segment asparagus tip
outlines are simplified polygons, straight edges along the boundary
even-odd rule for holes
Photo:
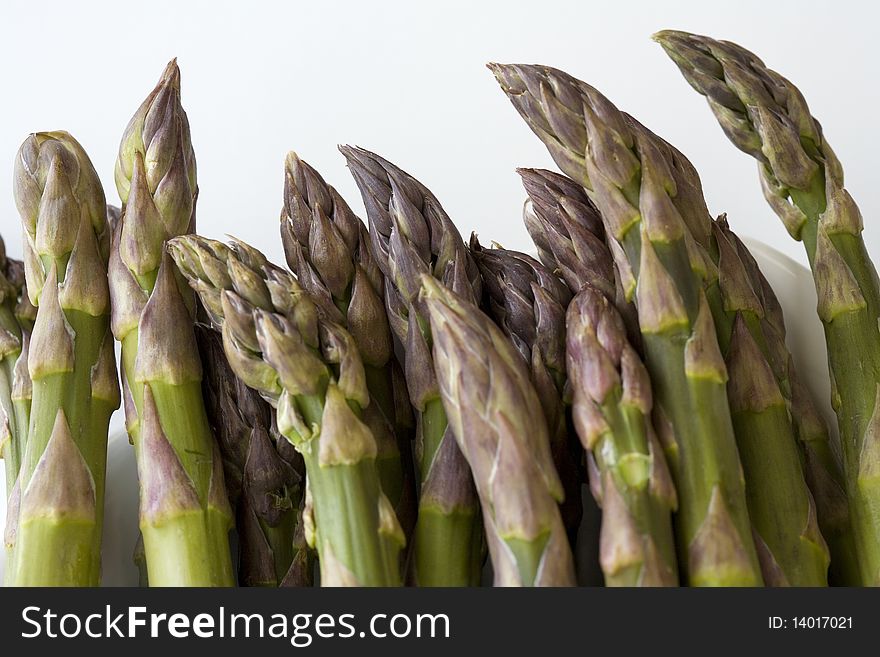
[[[294,169],[301,166],[302,160],[294,150],[290,150],[285,157],[285,169],[290,170]],[[342,146],[338,144],[338,148],[342,149]]]
[[[166,66],[160,79],[160,86],[167,84],[169,84],[176,88],[180,88],[180,71],[177,62],[177,57],[173,57]]]
[[[651,40],[663,46],[670,37],[677,33],[676,31],[672,30],[662,30],[654,33],[650,36]]]

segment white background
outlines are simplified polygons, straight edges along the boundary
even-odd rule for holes
[[[553,166],[540,143],[524,125],[484,65],[487,61],[543,63],[560,67],[595,85],[615,102],[681,148],[700,169],[712,211],[727,211],[733,226],[802,260],[801,246],[790,239],[762,200],[753,161],[727,143],[704,101],[693,92],[649,34],[663,28],[685,29],[739,41],[800,86],[846,169],[848,185],[866,217],[866,238],[875,258],[880,257],[880,228],[872,224],[880,203],[877,185],[878,117],[878,58],[872,56],[878,13],[869,2],[782,2],[739,0],[735,3],[683,2],[559,2],[548,0],[493,2],[165,2],[4,2],[0,11],[0,229],[12,254],[20,254],[18,220],[11,194],[12,161],[19,144],[30,131],[67,129],[85,145],[101,175],[110,201],[118,199],[111,176],[119,139],[131,114],[154,85],[168,59],[178,56],[199,169],[199,229],[210,237],[233,233],[281,259],[277,230],[284,153],[293,149],[319,169],[361,213],[361,200],[335,145],[354,142],[388,157],[432,188],[464,235],[472,229],[511,248],[528,249],[528,238],[519,218],[523,195],[515,166]]]

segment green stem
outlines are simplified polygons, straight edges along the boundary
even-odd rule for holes
[[[137,418],[128,427],[138,461],[142,461],[141,422],[144,406],[144,386],[149,385],[161,422],[162,428],[202,502],[202,510],[189,510],[166,515],[160,523],[144,521],[140,523],[150,586],[232,586],[235,580],[228,541],[230,519],[224,512],[207,502],[212,477],[213,439],[204,407],[200,382],[191,382],[178,385],[156,382],[136,384],[127,379],[129,392],[137,410]],[[125,373],[133,372],[138,348],[138,333],[132,330],[122,341],[122,360]]]
[[[765,543],[791,586],[826,586],[829,558],[820,537],[805,535],[811,513],[811,500],[803,478],[796,442],[790,436],[790,420],[785,405],[781,403],[761,412],[733,411],[732,416],[738,442],[740,457],[747,480],[746,493],[752,525]]]
[[[400,586],[399,550],[393,550],[391,541],[384,538],[381,533],[379,512],[379,498],[382,493],[375,461],[369,458],[350,464],[322,465],[319,461],[320,442],[323,437],[319,434],[308,441],[300,441],[294,436],[290,437],[302,454],[305,462],[315,521],[317,548],[323,581],[339,583],[344,581],[361,586]],[[322,427],[323,401],[317,398],[299,397],[295,400],[305,422],[312,427]]]
[[[730,400],[731,415],[737,447],[746,483],[746,497],[752,527],[761,538],[784,576],[784,583],[793,586],[826,586],[829,558],[821,537],[809,532],[815,509],[804,475],[795,428],[785,403],[782,381],[771,375],[765,384],[778,386],[778,401],[759,411],[737,409],[738,403],[731,395]],[[743,374],[754,379],[761,379],[761,372],[754,369],[763,367],[768,374],[771,370],[769,349],[760,318],[751,311],[739,312],[765,363],[755,362],[753,366],[733,367],[730,360],[732,338],[737,312],[726,307],[720,285],[715,281],[706,287],[706,293],[715,323],[720,349],[728,364],[728,371],[732,379],[728,391],[745,388],[746,384],[732,380]],[[783,584],[764,573],[768,584]],[[716,245],[713,256],[719,262],[719,250]],[[754,398],[753,403],[764,403]],[[733,273],[721,272],[723,276]]]
[[[427,402],[425,409],[421,416],[422,427],[421,436],[422,444],[419,459],[419,467],[423,484],[445,434],[447,425],[447,418],[441,401],[439,397]]]
[[[194,486],[203,505],[201,509],[170,515],[160,524],[141,522],[150,586],[232,586],[235,580],[231,562],[228,539],[230,520],[226,513],[210,504],[209,489],[212,481],[213,455],[210,426],[202,402],[200,381],[179,385],[153,382],[149,384],[162,424],[162,428]],[[139,446],[137,442],[134,446],[139,453]]]
[[[8,354],[0,363],[0,414],[0,423],[5,418],[8,432],[7,441],[0,452],[0,456],[4,461],[6,480],[6,496],[9,496],[17,478],[21,460],[18,419],[12,397],[12,386],[15,354]]]
[[[862,309],[838,314],[832,321],[823,321],[832,381],[832,404],[837,416],[842,450],[846,491],[849,499],[852,527],[863,585],[877,585],[880,581],[880,478],[860,473],[862,451],[871,422],[878,410],[874,407],[880,387],[880,351],[877,347],[877,329],[880,316],[880,295],[876,272],[868,256],[861,235],[835,234],[830,237],[841,257],[852,272],[867,303]],[[809,191],[791,190],[792,199],[808,218],[801,234],[814,275],[819,215],[825,210],[824,181],[820,173]]]
[[[698,277],[693,273],[684,243],[680,240],[652,243],[658,258],[672,279],[687,311],[690,325],[685,330],[673,328],[654,333],[642,332],[646,365],[651,377],[657,406],[663,409],[674,428],[677,451],[669,456],[669,465],[677,486],[679,504],[675,525],[681,569],[691,586],[757,586],[762,584],[759,564],[752,537],[739,458],[728,402],[725,382],[706,376],[689,376],[685,369],[687,343],[698,312],[700,290]],[[728,537],[733,548],[728,558],[737,555],[735,559],[710,565],[704,557],[696,554],[700,549],[695,542],[701,529],[711,520],[708,516],[715,496],[723,503],[727,517],[722,520],[732,532]],[[641,236],[636,226],[627,232],[622,243],[638,278],[643,274],[637,270],[640,264]],[[639,196],[633,189],[623,189],[632,204],[638,207]],[[700,559],[704,565],[700,573],[693,572],[694,559]]]
[[[51,374],[33,381],[33,398],[28,439],[21,466],[20,483],[23,498],[36,468],[48,445],[59,410],[63,410],[73,440],[80,452],[94,484],[94,512],[92,516],[69,519],[48,514],[20,515],[10,581],[13,586],[95,586],[99,583],[107,443],[107,426],[110,414],[109,404],[93,403],[91,392],[92,367],[97,361],[108,324],[106,317],[93,317],[80,311],[68,310],[65,315],[74,335],[74,367],[72,371]]]
[[[682,570],[690,576],[689,584],[696,586],[758,586],[762,584],[759,567],[752,541],[732,423],[728,419],[724,439],[716,434],[722,418],[729,418],[725,384],[706,379],[690,379],[683,368],[686,335],[643,334],[647,365],[651,375],[657,405],[664,409],[675,429],[677,454],[670,455],[669,464],[677,485],[679,504],[675,525]],[[688,557],[692,543],[704,521],[716,487],[724,496],[737,536],[748,556],[749,569],[720,569],[702,574],[697,580],[688,568]]]
[[[476,506],[446,505],[422,495],[420,499],[417,519],[413,541],[413,566],[417,585],[425,587],[462,587],[479,585],[481,576],[482,534],[481,518]],[[447,435],[447,418],[440,399],[436,398],[427,402],[420,421],[421,443],[419,466],[422,487],[424,487],[443,439],[454,440],[453,436]],[[480,556],[475,558],[475,550]]]
[[[480,565],[481,557],[474,558],[474,546],[480,546],[481,537],[478,523],[479,517],[475,510],[467,509],[458,509],[449,513],[435,506],[424,504],[419,506],[419,514],[414,537],[413,558],[417,571],[418,585],[424,587],[449,587],[478,586],[480,581]],[[476,552],[481,555],[481,549]]]
[[[614,485],[624,499],[627,509],[637,531],[645,544],[652,543],[661,562],[669,574],[671,584],[677,581],[677,568],[675,542],[671,519],[671,507],[651,490],[652,456],[647,435],[650,420],[637,408],[623,404],[619,390],[612,398],[602,405],[602,413],[610,428],[594,448],[593,453],[600,472],[610,472]],[[641,585],[645,565],[644,561],[638,561],[613,572],[605,571],[605,584],[612,587],[637,586]],[[663,458],[662,453],[653,458]]]

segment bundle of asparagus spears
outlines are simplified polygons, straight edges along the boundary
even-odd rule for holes
[[[144,580],[152,586],[477,586],[489,576],[496,586],[567,586],[590,581],[590,563],[574,555],[594,553],[607,586],[801,586],[880,585],[880,284],[862,239],[862,217],[843,184],[842,168],[797,87],[737,45],[677,31],[654,36],[709,105],[733,144],[758,160],[763,193],[792,236],[804,242],[816,283],[819,319],[825,330],[839,438],[825,425],[788,350],[781,305],[729,217],[711,217],[698,173],[683,154],[589,85],[559,70],[535,65],[489,65],[505,94],[562,170],[519,169],[527,196],[522,217],[539,257],[464,238],[426,185],[379,155],[351,145],[340,148],[363,198],[366,223],[316,170],[292,152],[285,159],[280,228],[286,268],[239,239],[222,243],[196,233],[197,174],[177,64],[173,60],[123,131],[114,175],[122,209],[108,206],[96,171],[82,146],[67,132],[32,133],[15,159],[14,191],[23,229],[23,262],[12,260],[0,240],[0,452],[5,462],[8,503],[5,534],[9,586],[91,586],[100,583],[108,421],[121,404],[138,467],[140,537],[134,537]],[[121,390],[113,338],[120,343]]]

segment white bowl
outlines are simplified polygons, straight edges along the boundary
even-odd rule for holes
[[[836,432],[836,425],[830,403],[830,386],[826,363],[826,350],[821,324],[816,314],[816,296],[812,278],[808,269],[774,249],[756,240],[746,239],[748,245],[780,300],[786,319],[788,345],[801,374],[820,410],[825,416],[830,428]],[[114,415],[111,424],[111,435],[108,451],[108,469],[105,505],[105,529],[103,543],[103,584],[107,586],[137,586],[139,573],[134,565],[132,557],[138,534],[136,468],[133,452],[125,433],[121,410]],[[0,528],[5,524],[6,501],[0,494]],[[0,583],[3,579],[5,554],[0,553]],[[5,490],[3,469],[0,467],[0,490]]]

